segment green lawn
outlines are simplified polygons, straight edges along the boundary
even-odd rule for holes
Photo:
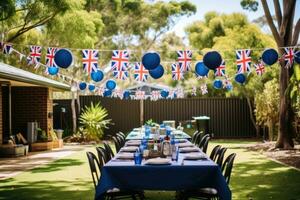
[[[86,158],[85,151],[80,151],[62,159],[56,161],[48,165],[44,166],[25,172],[5,181],[0,181],[0,199],[12,199],[25,200],[44,199],[51,200],[49,199],[65,200],[70,199],[74,200],[85,199],[83,200],[93,199],[94,191]],[[220,144],[223,146],[230,148],[226,155],[232,152],[236,152],[237,156],[232,177],[230,186],[233,194],[233,199],[275,199],[282,200],[300,199],[300,172],[276,163],[257,153],[249,151],[243,148],[243,144],[251,143],[251,141],[239,140],[218,140],[210,143],[210,147]],[[156,200],[168,200],[174,199],[174,192],[146,192],[147,199]],[[95,148],[86,148],[93,151]]]

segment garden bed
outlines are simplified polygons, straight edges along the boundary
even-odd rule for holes
[[[250,150],[257,151],[265,155],[270,158],[278,161],[290,166],[300,169],[300,144],[296,144],[294,149],[292,150],[288,150],[274,149],[275,143],[276,142],[265,142],[263,143],[259,143],[250,145],[248,148]]]

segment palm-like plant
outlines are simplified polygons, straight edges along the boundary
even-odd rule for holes
[[[85,106],[82,113],[81,114],[79,120],[82,125],[83,130],[84,128],[84,133],[87,139],[91,140],[95,140],[99,141],[103,136],[104,132],[103,128],[108,128],[108,125],[111,124],[111,119],[104,119],[106,118],[108,114],[107,110],[100,105],[100,103],[95,104],[94,106],[93,101],[90,106]]]

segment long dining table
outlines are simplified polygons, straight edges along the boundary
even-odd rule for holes
[[[227,184],[219,166],[207,156],[198,160],[186,160],[188,153],[180,152],[179,148],[178,161],[170,161],[170,163],[165,165],[148,165],[146,159],[143,159],[141,165],[135,165],[134,160],[132,159],[117,159],[118,155],[124,153],[121,149],[114,158],[104,165],[101,172],[101,177],[97,186],[95,195],[95,199],[99,200],[103,199],[106,191],[110,189],[117,188],[123,190],[160,190],[175,191],[188,189],[207,188],[215,188],[221,200],[231,200],[231,192]],[[184,143],[192,145],[189,141],[185,139]],[[199,153],[205,154],[199,149]]]

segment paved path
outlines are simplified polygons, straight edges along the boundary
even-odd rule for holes
[[[2,180],[15,176],[20,173],[39,166],[47,164],[53,161],[70,155],[78,151],[85,149],[85,147],[83,146],[75,145],[71,145],[69,146],[64,146],[64,148],[60,149],[53,149],[52,151],[36,152],[30,152],[28,156],[19,157],[13,158],[0,158],[0,180]]]

